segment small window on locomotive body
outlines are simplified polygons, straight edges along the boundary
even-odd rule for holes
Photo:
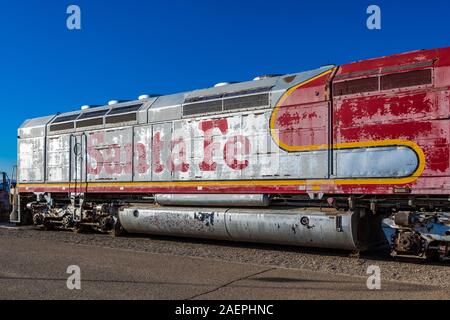
[[[61,115],[55,118],[52,123],[53,124],[65,122],[73,121],[77,119],[80,115],[80,113],[75,113],[77,114],[65,115]]]
[[[144,105],[141,103],[138,104],[135,104],[124,106],[113,108],[108,112],[107,116],[122,114],[134,112],[140,111],[138,110]]]
[[[103,116],[111,109],[107,109],[105,110],[101,110],[93,111],[82,113],[78,119],[76,120],[80,120],[94,118]]]
[[[58,131],[71,130],[75,128],[75,120],[79,117],[81,113],[75,113],[77,114],[64,115],[60,115],[55,118],[50,124],[49,127],[49,131],[51,132]]]

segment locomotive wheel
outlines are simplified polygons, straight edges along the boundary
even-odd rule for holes
[[[117,220],[114,227],[110,232],[111,235],[115,237],[118,237],[126,235],[127,232],[126,231],[123,227],[118,219]]]

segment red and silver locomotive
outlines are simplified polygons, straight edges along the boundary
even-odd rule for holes
[[[28,120],[19,129],[18,154],[18,205],[12,216],[13,221],[32,221],[37,225],[78,230],[89,227],[103,231],[160,234],[348,249],[362,249],[385,240],[382,226],[391,230],[387,239],[391,246],[393,255],[449,258],[450,225],[447,213],[450,207],[450,48],[412,52],[293,74],[260,77],[248,82],[219,84],[212,88],[164,96],[142,96],[136,101],[113,101],[104,106]]]

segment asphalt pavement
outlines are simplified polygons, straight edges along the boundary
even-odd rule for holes
[[[345,299],[450,299],[450,291],[438,287],[397,281],[381,281],[381,290],[369,290],[366,283],[367,277],[318,272],[307,270],[234,262],[205,257],[192,257],[161,253],[153,253],[125,249],[105,248],[76,243],[36,239],[32,237],[27,238],[7,237],[8,230],[2,229],[3,235],[0,239],[0,299],[177,299],[182,300],[201,299]],[[66,272],[70,265],[79,267],[81,289],[68,289],[67,279],[74,274]]]

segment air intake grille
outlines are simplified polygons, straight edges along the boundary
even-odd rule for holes
[[[274,87],[272,86],[268,87],[264,87],[254,88],[243,90],[231,92],[222,93],[213,95],[193,97],[185,99],[184,103],[191,103],[203,101],[207,101],[230,97],[240,96],[259,93],[266,92],[268,92]]]
[[[263,94],[255,94],[244,96],[237,97],[233,98],[228,98],[217,100],[200,102],[189,104],[183,106],[183,116],[188,116],[200,114],[221,112],[235,110],[252,108],[270,106],[270,96],[268,92]],[[227,97],[234,94],[226,94]],[[247,93],[254,91],[245,91]]]
[[[81,121],[77,121],[76,125],[77,127],[78,128],[82,128],[86,127],[99,125],[103,125],[103,118],[93,118],[95,119],[90,119]]]
[[[384,76],[381,78],[381,82],[382,90],[386,90],[398,88],[416,86],[421,85],[432,84],[432,72],[430,68],[425,70],[421,70],[401,73],[397,73]]]
[[[260,107],[269,105],[269,94],[257,94],[259,95],[254,95],[242,97],[227,99],[224,100],[224,110],[226,111],[231,110],[251,108]]]
[[[132,113],[128,114],[124,114],[122,115],[110,116],[106,117],[106,124],[115,124],[125,122],[135,121],[137,120],[137,116],[136,113]]]
[[[197,103],[192,104],[183,106],[183,115],[185,116],[197,114],[202,114],[212,112],[221,112],[222,110],[222,100],[214,100],[216,101],[212,101]]]
[[[372,77],[370,78],[359,79],[347,81],[335,83],[333,87],[334,96],[350,95],[353,94],[378,91],[379,89],[379,77]]]

